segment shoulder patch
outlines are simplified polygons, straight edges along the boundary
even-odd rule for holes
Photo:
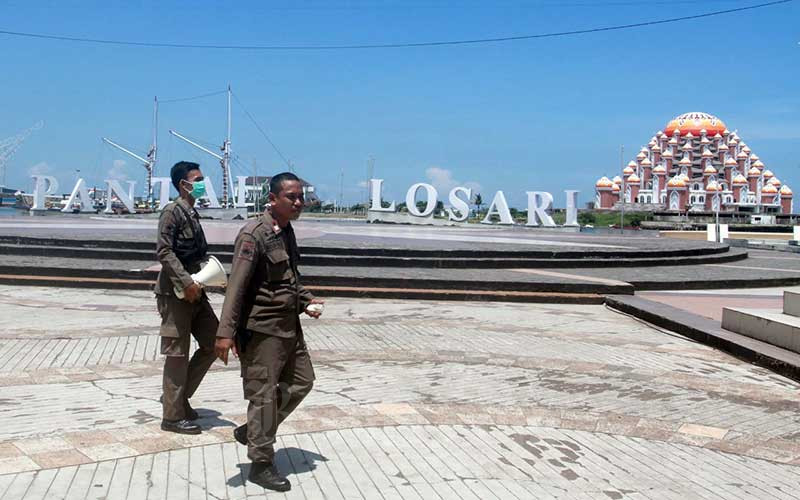
[[[238,253],[237,258],[244,259],[244,260],[253,261],[255,253],[255,242],[247,240],[243,242]]]

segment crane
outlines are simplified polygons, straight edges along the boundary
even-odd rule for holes
[[[202,146],[173,130],[169,130],[170,134],[180,139],[201,150],[219,160],[222,169],[223,199],[222,204],[223,208],[229,208],[234,206],[233,197],[228,195],[233,193],[231,181],[230,161],[231,153],[231,88],[228,84],[227,93],[227,132],[226,137],[220,149],[221,155]]]
[[[5,186],[6,166],[11,158],[21,145],[29,136],[33,132],[40,129],[44,126],[44,122],[40,120],[29,128],[24,130],[13,136],[3,140],[0,140],[0,170],[2,170],[2,185]]]
[[[152,208],[153,204],[153,196],[152,181],[155,165],[157,161],[157,135],[158,113],[158,100],[156,96],[154,99],[153,124],[153,137],[152,144],[147,154],[144,158],[134,153],[128,149],[118,144],[107,138],[103,137],[102,140],[106,143],[117,149],[142,162],[147,172],[147,179],[146,183],[147,193],[147,206]]]

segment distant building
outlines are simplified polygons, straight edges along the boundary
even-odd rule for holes
[[[634,208],[681,212],[749,212],[790,214],[793,210],[792,190],[775,176],[735,132],[730,132],[719,118],[705,113],[694,112],[681,115],[671,121],[650,140],[628,164],[619,175],[610,180],[606,175],[597,180],[595,206],[600,209],[618,208],[621,192],[625,204]]]

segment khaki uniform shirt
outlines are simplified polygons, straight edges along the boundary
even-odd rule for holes
[[[268,212],[248,222],[240,231],[236,239],[232,267],[222,311],[217,337],[233,338],[238,327],[264,334],[287,338],[295,336],[300,330],[299,316],[315,297],[300,284],[297,263],[299,254],[291,223],[285,228],[280,228]]]
[[[162,266],[154,290],[157,295],[174,295],[174,286],[182,290],[194,282],[190,275],[199,271],[207,252],[207,244],[198,213],[184,198],[179,198],[165,206],[160,216],[158,228],[158,236],[156,249],[157,257]],[[193,257],[186,262],[186,266],[180,261],[181,250],[185,251],[193,249]]]

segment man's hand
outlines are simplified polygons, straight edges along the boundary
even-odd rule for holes
[[[197,302],[201,298],[202,294],[202,288],[200,284],[195,282],[188,286],[184,290],[184,299],[191,303]]]
[[[315,311],[311,306],[314,304],[318,304],[323,305],[325,301],[320,299],[314,298],[306,308],[305,313],[309,316],[313,318],[319,318],[322,314],[322,310]]]
[[[220,359],[226,366],[228,363],[228,359],[229,351],[232,349],[237,358],[239,354],[236,345],[233,339],[227,338],[217,337],[215,343],[215,353],[216,357]]]

